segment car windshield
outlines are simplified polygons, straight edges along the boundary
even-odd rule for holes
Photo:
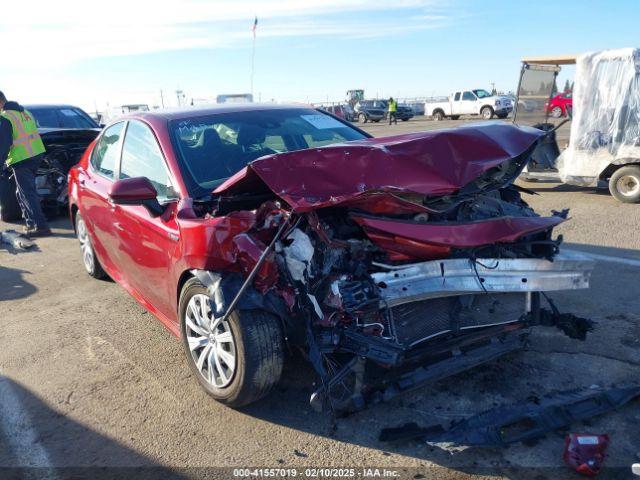
[[[491,97],[491,94],[485,90],[481,89],[477,89],[479,90],[473,90],[474,94],[480,99],[488,97]]]
[[[186,183],[191,195],[197,198],[208,194],[225,180],[257,158],[271,154],[318,147],[341,142],[368,138],[364,134],[349,125],[319,111],[311,109],[295,108],[297,109],[275,109],[225,113],[172,121],[169,126]]]
[[[62,107],[34,108],[30,109],[27,107],[34,117],[39,128],[58,128],[81,129],[86,129],[99,128],[96,122],[91,119],[86,113],[79,109],[74,107]]]

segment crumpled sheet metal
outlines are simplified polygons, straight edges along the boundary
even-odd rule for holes
[[[341,204],[373,192],[412,193],[430,196],[441,196],[453,193],[471,182],[484,172],[522,154],[533,145],[544,133],[537,129],[497,123],[478,126],[462,127],[358,141],[272,155],[257,159],[217,188],[214,194],[223,196],[269,189],[290,205],[295,211],[300,212]]]
[[[194,222],[194,228],[190,228],[190,220],[184,219],[181,234],[185,240],[183,244],[187,249],[184,256],[189,256],[189,249],[193,248],[197,252],[201,243],[206,243],[206,251],[210,253],[206,264],[196,265],[200,269],[218,271],[222,270],[247,274],[253,269],[267,245],[260,237],[264,235],[263,229],[268,230],[272,225],[265,225],[265,212],[259,209],[258,211],[237,211],[222,217],[210,218],[205,222],[206,227],[204,236],[198,222]],[[258,271],[254,280],[254,285],[259,292],[264,292],[276,283],[279,275],[278,268],[273,254],[267,258]]]
[[[382,233],[415,241],[435,246],[461,248],[470,248],[483,245],[513,242],[525,235],[545,230],[562,223],[565,219],[556,216],[548,217],[505,217],[474,222],[462,223],[417,223],[352,215],[353,219],[366,230],[373,240]]]

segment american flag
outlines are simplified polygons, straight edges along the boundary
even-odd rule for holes
[[[253,35],[255,39],[257,26],[258,24],[258,22],[257,15],[254,20],[253,26],[252,29]]]

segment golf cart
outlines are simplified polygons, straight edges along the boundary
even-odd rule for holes
[[[514,122],[535,127],[550,132],[536,152],[532,161],[523,172],[523,177],[528,180],[550,179],[573,185],[596,187],[608,184],[610,192],[617,200],[627,203],[640,203],[640,49],[628,48],[589,53],[578,56],[570,56],[523,59],[514,115]],[[573,107],[566,109],[567,117],[554,118],[549,107],[558,73],[563,65],[576,64],[575,80],[573,92]],[[570,137],[567,148],[560,152],[556,138],[560,127],[571,120]]]

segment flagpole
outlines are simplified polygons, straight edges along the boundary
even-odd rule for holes
[[[255,45],[256,37],[255,32],[254,30],[253,35],[252,53],[251,68],[251,94],[253,98],[254,90],[254,73],[255,53]]]
[[[254,20],[252,31],[253,35],[252,51],[251,66],[251,80],[250,78],[252,102],[253,101],[254,89],[254,76],[255,54],[256,32],[258,22],[257,15]]]

